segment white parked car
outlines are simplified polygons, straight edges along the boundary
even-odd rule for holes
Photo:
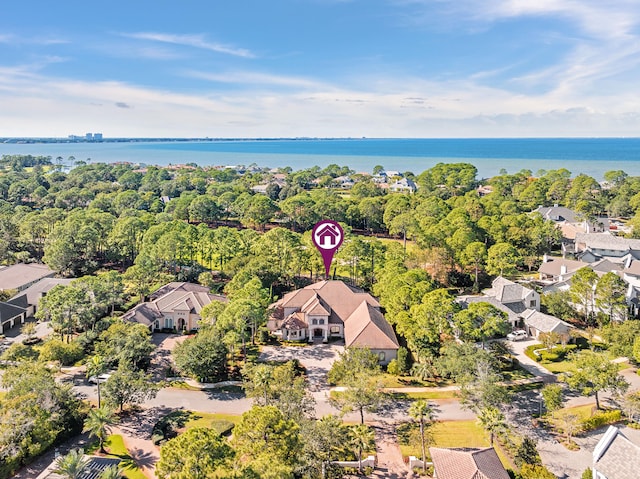
[[[509,341],[517,341],[521,340],[526,339],[528,335],[527,335],[526,331],[522,330],[516,330],[511,333],[510,333],[506,336]]]
[[[93,384],[98,384],[98,382],[103,383],[108,380],[111,376],[111,374],[109,373],[104,373],[97,376],[98,377],[94,376],[89,377],[88,381]]]

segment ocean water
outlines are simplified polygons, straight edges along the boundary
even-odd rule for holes
[[[223,165],[251,165],[278,167],[289,166],[296,170],[317,166],[322,167],[332,164],[349,167],[358,172],[371,172],[374,166],[380,165],[389,170],[409,171],[418,174],[440,162],[468,162],[477,166],[479,178],[487,178],[499,174],[502,169],[512,174],[526,168],[535,174],[540,170],[566,168],[574,175],[585,173],[601,181],[606,170],[623,170],[633,176],[640,176],[640,138],[538,138],[534,139],[294,139],[136,142],[74,143],[0,144],[0,154],[26,154],[68,158],[72,155],[77,160],[108,163],[122,161],[164,166],[172,164],[195,163],[202,166]]]

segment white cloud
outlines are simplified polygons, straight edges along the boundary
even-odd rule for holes
[[[219,73],[215,73],[191,70],[183,72],[185,76],[221,83],[251,85],[280,86],[304,89],[323,88],[330,88],[328,84],[305,78],[292,76],[277,75],[265,73],[248,71],[232,71]]]
[[[186,46],[197,48],[244,58],[254,58],[255,56],[252,52],[246,49],[233,47],[231,46],[207,41],[203,35],[197,34],[177,34],[153,32],[139,32],[135,33],[121,33],[122,36],[130,38]]]

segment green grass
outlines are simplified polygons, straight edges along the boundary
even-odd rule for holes
[[[503,381],[514,381],[524,379],[529,379],[534,377],[534,375],[524,369],[524,368],[518,367],[512,370],[504,370],[499,372],[503,377]]]
[[[490,445],[488,436],[475,420],[468,420],[464,421],[439,421],[435,422],[430,431],[432,438],[427,447],[487,447]],[[421,456],[419,437],[415,440],[411,444],[400,444],[400,449],[403,456],[413,455],[417,457]],[[511,462],[503,452],[500,447],[496,446],[496,450],[501,461],[506,468],[512,468]]]
[[[451,399],[456,398],[457,390],[444,390],[442,391],[423,391],[404,393],[406,392],[398,393],[390,393],[391,397],[396,400],[406,400],[425,399],[438,400],[447,399]]]
[[[104,457],[121,459],[120,467],[122,468],[124,474],[127,479],[147,479],[146,477],[130,455],[124,444],[122,436],[118,435],[110,435],[105,442],[105,447],[107,453]],[[87,448],[87,453],[92,454],[98,450],[98,442],[96,441]]]
[[[185,429],[189,429],[197,427],[211,427],[211,424],[216,421],[228,421],[236,424],[241,420],[241,415],[226,414],[220,413],[191,412],[191,417],[185,424]]]
[[[432,381],[424,381],[412,376],[398,376],[385,373],[379,376],[383,387],[388,388],[422,387],[437,387],[450,384],[451,383]]]

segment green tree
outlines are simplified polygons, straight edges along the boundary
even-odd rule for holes
[[[104,407],[100,407],[97,409],[90,409],[87,417],[84,422],[84,432],[89,432],[90,437],[95,437],[99,442],[100,452],[105,453],[104,443],[108,435],[109,428],[118,422],[118,418],[111,409]]]
[[[156,475],[161,479],[197,479],[207,477],[218,477],[214,475],[234,458],[234,451],[225,439],[212,429],[200,427],[190,429],[165,443],[160,450],[160,459],[156,467]]]
[[[109,367],[114,367],[122,365],[127,365],[131,368],[136,369],[143,369],[147,367],[150,362],[150,356],[155,348],[151,340],[151,335],[148,328],[144,324],[124,322],[115,322],[106,330],[101,333],[98,340],[95,344],[95,352],[100,355]]]
[[[368,375],[376,375],[381,372],[377,355],[367,348],[355,347],[348,347],[340,354],[339,359],[334,362],[328,374],[328,381],[332,384],[342,384],[348,381],[355,376]]]
[[[125,405],[137,405],[155,397],[159,388],[157,384],[153,383],[150,376],[141,371],[135,371],[127,368],[127,366],[122,366],[104,383],[103,390],[104,398],[107,405],[117,408],[122,412]]]
[[[234,429],[233,443],[239,455],[247,459],[247,463],[261,475],[272,469],[282,471],[284,477],[292,474],[298,460],[302,445],[300,440],[299,427],[292,419],[286,419],[282,413],[274,406],[253,406],[253,408],[243,414],[241,419]]]
[[[74,449],[64,456],[61,456],[56,462],[56,468],[52,471],[66,479],[80,479],[88,468],[89,458],[85,457],[83,449]]]
[[[172,354],[177,367],[180,372],[201,382],[214,382],[225,379],[227,375],[227,348],[221,340],[221,338],[214,328],[207,327],[201,329],[196,336],[187,339],[176,346]]]
[[[489,247],[487,259],[487,271],[489,274],[502,276],[515,273],[517,267],[521,260],[520,254],[518,252],[515,247],[508,243],[501,242]]]
[[[524,437],[517,450],[515,456],[514,461],[517,466],[521,467],[525,464],[536,465],[542,465],[541,459],[536,447],[534,440],[528,437]]]
[[[363,452],[371,450],[375,445],[375,440],[374,433],[369,426],[362,424],[349,428],[350,444],[354,447],[358,461],[358,469],[359,473],[362,473],[362,458]]]
[[[494,336],[505,336],[511,329],[506,313],[498,309],[490,303],[484,302],[475,302],[470,304],[468,308],[454,314],[452,321],[459,337],[464,340],[478,340],[482,342],[483,350],[485,341]]]
[[[479,291],[479,282],[478,278],[480,269],[481,267],[487,259],[487,250],[484,243],[477,241],[469,243],[461,254],[461,259],[464,266],[472,266],[474,270],[474,284],[473,289],[475,292]]]
[[[625,320],[627,315],[627,309],[626,296],[627,284],[615,272],[608,272],[601,277],[597,282],[595,293],[595,303],[598,309],[606,315],[609,323],[616,321],[621,322]]]
[[[557,479],[557,476],[549,471],[547,468],[541,465],[529,464],[523,464],[520,471],[520,479]]]
[[[381,389],[382,385],[378,377],[375,376],[371,377],[365,374],[358,374],[345,381],[345,389],[330,397],[330,403],[344,413],[355,411],[359,413],[360,419],[360,423],[364,425],[364,412],[376,412],[386,403],[386,395]]]
[[[629,388],[629,383],[619,374],[617,365],[611,362],[606,355],[588,350],[584,350],[573,355],[572,358],[575,364],[575,371],[568,373],[560,378],[564,381],[573,389],[578,391],[581,395],[586,396],[594,395],[597,409],[600,409],[599,392],[606,391],[616,394],[622,394]]]
[[[101,408],[101,401],[100,380],[97,378],[107,370],[107,365],[102,356],[96,354],[90,357],[86,362],[86,374],[87,378],[96,377],[97,388],[98,408]]]
[[[555,411],[559,410],[562,406],[563,401],[563,397],[562,386],[559,384],[547,384],[542,388],[541,393],[546,409],[553,415]]]
[[[590,267],[584,267],[575,272],[572,278],[571,286],[569,291],[571,299],[575,304],[579,306],[580,310],[583,315],[585,320],[589,325],[593,325],[591,319],[593,315],[595,304],[595,289],[598,278],[595,272]]]
[[[416,400],[410,406],[408,412],[410,416],[418,421],[420,429],[421,449],[423,465],[423,470],[426,470],[426,439],[425,435],[426,431],[425,428],[430,422],[432,418],[433,410],[425,400]]]
[[[347,428],[339,418],[333,415],[327,415],[318,420],[302,421],[300,435],[303,442],[301,460],[303,469],[308,472],[309,477],[318,477],[324,479],[329,477],[338,479],[343,476],[343,469],[332,462],[344,459],[348,452],[346,448],[349,442],[347,434]]]
[[[488,407],[480,410],[478,417],[478,423],[490,436],[490,445],[493,446],[495,436],[505,431],[507,427],[504,415],[495,407]]]

